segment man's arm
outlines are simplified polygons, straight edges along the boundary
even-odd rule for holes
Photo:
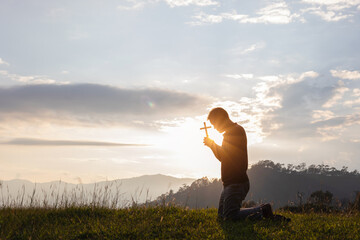
[[[207,137],[205,137],[203,143],[204,141],[204,145],[208,146],[213,152],[216,158],[221,162],[224,160],[225,156],[225,152],[222,147],[218,145],[211,139]]]

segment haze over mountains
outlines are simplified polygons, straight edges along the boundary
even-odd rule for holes
[[[196,180],[191,178],[177,178],[159,174],[155,175],[145,175],[139,177],[87,184],[72,184],[59,181],[44,183],[34,183],[23,180],[2,181],[0,185],[0,206],[19,205],[32,205],[41,206],[45,204],[52,205],[56,202],[64,205],[75,202],[81,205],[97,203],[103,206],[122,207],[149,202],[156,203],[171,202],[192,208],[198,208],[217,207],[222,185],[221,180],[217,179],[211,181],[206,178]],[[299,204],[300,201],[305,202],[313,192],[320,190],[325,191],[330,191],[334,196],[333,204],[346,203],[354,200],[356,193],[360,191],[360,175],[357,170],[349,172],[345,166],[341,170],[325,165],[310,165],[300,164],[296,166],[289,164],[286,168],[283,164],[275,163],[269,160],[264,160],[252,165],[248,172],[250,183],[250,190],[245,200],[258,203],[265,202],[271,202],[275,208],[290,204]]]
[[[256,203],[270,202],[276,208],[288,205],[298,205],[300,202],[305,203],[313,192],[318,191],[330,191],[333,195],[332,205],[345,205],[355,199],[357,192],[360,192],[360,175],[357,170],[349,172],[345,166],[341,170],[325,165],[311,165],[307,167],[304,163],[296,166],[289,164],[286,168],[283,164],[275,163],[269,160],[264,160],[252,165],[248,171],[248,175],[250,180],[250,190],[244,201],[252,201]],[[156,202],[173,202],[176,204],[193,208],[198,208],[217,207],[222,187],[222,182],[216,179],[211,181],[206,178],[202,178],[194,182],[189,186],[181,188],[178,192],[172,192],[160,197]]]
[[[119,201],[118,207],[127,206],[134,202],[138,203],[153,200],[160,195],[167,192],[171,189],[176,191],[185,184],[188,185],[192,183],[195,179],[187,178],[177,178],[159,174],[155,175],[146,175],[138,177],[108,181],[104,181],[96,183],[86,184],[75,184],[57,181],[42,183],[35,183],[25,180],[18,180],[2,181],[0,192],[0,203],[19,203],[23,195],[25,199],[30,199],[35,189],[34,199],[42,201],[46,199],[51,205],[57,197],[61,199],[66,196],[70,202],[77,199],[84,198],[90,201],[94,197],[94,193],[96,193],[96,198],[103,198],[101,197],[113,198],[118,197]]]

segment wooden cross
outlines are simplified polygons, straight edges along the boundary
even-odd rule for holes
[[[205,130],[206,136],[207,137],[208,137],[208,133],[207,129],[212,127],[210,126],[206,126],[206,122],[204,122],[204,127],[199,129],[201,130]]]

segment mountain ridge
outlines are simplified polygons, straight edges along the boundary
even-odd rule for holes
[[[178,178],[161,174],[156,174],[154,175],[146,175],[130,178],[118,179],[107,181],[103,181],[91,183],[70,183],[63,181],[52,181],[40,183],[32,182],[28,180],[16,179],[0,181],[0,205],[5,204],[4,201],[11,202],[13,203],[19,199],[28,198],[32,198],[32,194],[40,202],[44,199],[49,199],[49,196],[53,196],[50,202],[56,201],[55,196],[61,197],[66,199],[81,196],[87,200],[93,197],[105,197],[104,194],[108,194],[110,198],[115,197],[121,198],[122,205],[118,205],[121,207],[127,206],[136,203],[142,203],[146,201],[149,201],[171,190],[177,190],[184,185],[188,185],[197,179],[187,178]]]

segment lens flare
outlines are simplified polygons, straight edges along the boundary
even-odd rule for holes
[[[155,104],[153,102],[149,101],[148,100],[148,105],[150,108],[154,108],[155,106]]]

